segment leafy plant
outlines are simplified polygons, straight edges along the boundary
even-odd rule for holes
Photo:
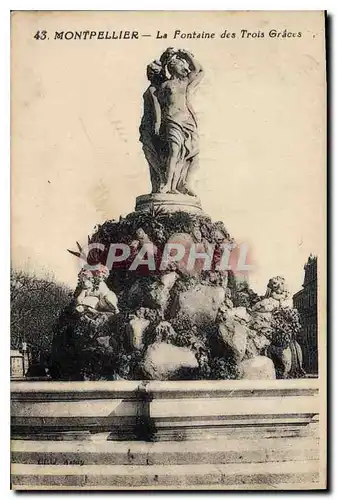
[[[278,347],[287,348],[289,345],[292,339],[296,339],[301,330],[301,326],[299,314],[297,310],[290,307],[279,307],[273,312],[271,326],[273,332],[272,335],[272,344]]]

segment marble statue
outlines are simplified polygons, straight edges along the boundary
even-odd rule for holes
[[[254,328],[261,331],[268,329],[268,323],[272,326],[274,331],[278,332],[282,331],[282,335],[278,334],[277,338],[273,337],[267,351],[268,355],[273,360],[279,378],[299,378],[305,376],[305,372],[303,369],[303,360],[302,349],[296,339],[300,326],[298,318],[298,314],[296,310],[286,306],[285,303],[289,296],[289,292],[284,277],[280,276],[276,276],[271,278],[268,283],[266,293],[263,299],[255,304],[252,309],[253,321]],[[266,324],[266,328],[263,327],[263,320]],[[285,319],[287,314],[288,319]]]
[[[147,66],[147,77],[150,82],[149,86],[143,95],[143,115],[140,127],[140,140],[143,146],[143,151],[146,159],[149,165],[151,183],[153,193],[159,192],[160,186],[164,184],[164,177],[161,164],[160,153],[161,145],[159,137],[160,123],[160,108],[158,100],[156,96],[156,92],[165,78],[163,74],[161,61],[154,61]]]
[[[86,316],[86,317],[94,319],[102,313],[108,315],[119,313],[117,295],[109,289],[104,280],[109,276],[109,271],[105,266],[101,266],[101,268],[96,271],[82,269],[78,277],[79,281],[76,293],[75,294],[75,307],[76,311]]]
[[[282,306],[289,296],[289,293],[286,286],[284,277],[280,276],[277,276],[270,279],[268,283],[266,293],[263,299],[255,304],[252,309],[255,312],[265,313],[272,312],[276,308]]]
[[[192,92],[200,82],[204,74],[202,67],[189,51],[169,48],[161,55],[160,60],[152,62],[147,68],[147,73],[150,85],[144,94],[144,111],[140,129],[140,139],[142,143],[145,156],[149,164],[152,187],[152,192],[167,193],[179,193],[196,196],[192,188],[192,181],[193,175],[198,166],[198,160],[199,146],[197,120],[190,102],[190,97]]]

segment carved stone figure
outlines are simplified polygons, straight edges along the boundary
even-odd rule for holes
[[[196,196],[191,186],[191,181],[198,164],[198,134],[196,117],[190,102],[190,95],[202,78],[204,73],[202,68],[191,53],[185,50],[176,50],[170,47],[161,55],[160,62],[155,61],[148,66],[147,73],[151,83],[144,95],[144,112],[140,128],[140,139],[143,144],[144,153],[149,164],[152,186],[152,192],[169,193],[181,193]]]
[[[280,276],[276,276],[269,280],[265,297],[254,305],[252,309],[252,320],[250,324],[250,329],[256,334],[252,337],[255,344],[257,339],[262,338],[261,334],[269,341],[265,345],[265,350],[268,355],[273,361],[275,365],[278,378],[297,378],[306,376],[302,366],[302,351],[300,346],[296,340],[296,335],[300,327],[297,310],[285,306],[285,302],[289,295],[284,278]]]
[[[267,286],[266,297],[266,298],[271,297],[275,300],[279,301],[280,305],[288,298],[289,294],[288,290],[287,289],[284,277],[280,276],[277,276],[270,279]]]
[[[150,82],[149,86],[143,95],[143,115],[140,127],[140,140],[143,146],[143,151],[146,159],[149,165],[152,188],[153,193],[159,192],[160,186],[164,184],[164,174],[160,156],[161,144],[159,136],[160,124],[160,106],[157,98],[156,93],[160,85],[165,79],[160,61],[154,61],[147,66],[147,77]]]
[[[252,307],[252,311],[258,313],[269,313],[273,312],[276,308],[281,307],[285,300],[288,298],[289,294],[288,290],[287,290],[284,278],[280,276],[277,276],[270,279],[268,283],[266,293],[263,299],[259,301]]]
[[[277,346],[272,344],[268,349],[268,356],[273,360],[276,370],[277,378],[287,379],[288,378],[300,378],[305,377],[306,374],[303,368],[303,357],[302,350],[300,346],[297,341],[293,338],[290,342],[288,347]]]
[[[280,308],[288,296],[286,288],[284,277],[277,276],[269,280],[264,298],[252,306],[251,310],[250,333],[248,340],[248,347],[249,355],[255,355],[259,353],[264,353],[269,346],[272,340],[273,330],[272,331],[273,312]]]
[[[131,349],[135,349],[140,350],[144,347],[144,334],[146,330],[150,324],[150,320],[145,318],[143,312],[145,308],[140,308],[133,314],[132,314],[129,322],[126,327],[126,333]]]
[[[105,280],[109,274],[109,270],[103,265],[98,271],[93,271],[82,269],[79,275],[79,281],[77,289],[75,293],[75,307],[78,313],[82,313],[88,317],[94,319],[102,313],[109,314],[116,314],[119,312],[118,307],[118,302],[116,294],[108,288],[104,280]]]

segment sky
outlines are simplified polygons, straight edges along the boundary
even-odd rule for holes
[[[317,255],[322,262],[325,257],[326,110],[325,99],[324,20],[320,12],[218,12],[180,13],[74,12],[18,12],[12,18],[11,152],[12,178],[12,265],[42,275],[51,274],[59,281],[74,287],[77,281],[78,263],[65,249],[74,248],[76,240],[84,243],[96,225],[134,210],[136,196],[151,192],[148,168],[142,153],[138,130],[142,111],[142,95],[147,86],[146,66],[169,46],[191,50],[205,69],[205,78],[194,94],[193,105],[198,117],[200,140],[200,164],[196,187],[203,209],[214,221],[222,220],[233,238],[248,244],[253,254],[256,266],[249,279],[252,286],[258,293],[264,293],[269,277],[284,275],[292,295],[301,288],[304,274],[303,267],[310,253]],[[152,35],[136,40],[54,40],[55,31],[88,30],[134,30]],[[183,33],[203,31],[217,34],[213,39],[173,39],[177,28]],[[301,33],[301,37],[269,38],[269,31],[273,29],[279,32]],[[246,39],[240,36],[242,29],[266,36]],[[32,36],[41,28],[47,31],[47,40],[36,40]],[[236,34],[236,38],[220,38],[225,29]],[[156,39],[157,30],[168,35],[167,39]]]

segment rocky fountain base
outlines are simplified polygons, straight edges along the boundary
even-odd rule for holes
[[[97,227],[89,241],[91,247],[86,264],[96,264],[95,270],[82,268],[73,301],[61,315],[55,330],[51,371],[53,379],[70,380],[157,380],[272,379],[278,377],[301,376],[301,353],[294,336],[299,328],[296,311],[282,305],[287,296],[283,278],[278,277],[269,281],[266,297],[260,297],[249,288],[247,282],[222,266],[223,248],[234,243],[222,222],[214,222],[202,212],[200,202],[192,196],[155,194],[137,197],[136,211],[117,221],[111,220]],[[175,249],[177,244],[183,247],[185,253],[178,259],[167,255],[167,248]],[[115,259],[111,270],[106,267],[112,247]],[[75,255],[82,258],[81,249]],[[191,248],[194,259],[191,266]],[[127,247],[127,256],[122,253]]]

